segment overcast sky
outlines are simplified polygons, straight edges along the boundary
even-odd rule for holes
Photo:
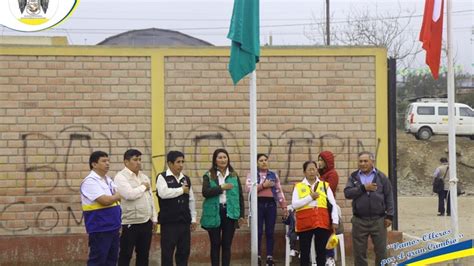
[[[231,42],[226,38],[234,0],[135,0],[81,0],[75,12],[66,21],[55,28],[37,33],[23,33],[15,32],[4,27],[0,28],[1,35],[56,35],[67,36],[71,45],[94,45],[108,37],[133,29],[158,28],[176,30],[219,46],[228,46]],[[269,42],[269,36],[272,36],[273,45],[311,45],[315,43],[306,37],[316,22],[325,22],[325,0],[260,0],[261,38],[262,45]],[[408,15],[410,10],[414,10],[414,16],[408,30],[416,37],[419,33],[423,11],[424,0],[401,1],[393,0],[373,0],[369,1],[351,0],[331,0],[332,23],[343,23],[352,9],[369,9],[372,13],[390,14],[402,7],[402,14]],[[462,65],[464,70],[473,73],[474,28],[474,5],[472,0],[453,0],[453,11],[459,11],[453,14],[454,42],[456,53],[457,62]],[[420,55],[413,67],[423,66],[423,59]],[[322,36],[316,35],[316,41],[322,42]]]

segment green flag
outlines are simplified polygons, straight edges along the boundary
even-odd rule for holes
[[[259,28],[259,0],[234,0],[233,13],[229,30],[227,37],[232,40],[230,61],[228,68],[234,84],[235,85],[244,77],[255,70],[256,64],[259,60],[260,53]]]

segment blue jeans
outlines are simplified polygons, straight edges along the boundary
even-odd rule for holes
[[[112,231],[91,233],[89,235],[89,258],[87,264],[89,266],[113,266],[117,265],[119,249],[119,230]]]
[[[274,234],[277,211],[275,202],[272,197],[269,201],[265,200],[263,201],[259,199],[258,202],[258,255],[261,256],[261,241],[263,233],[263,225],[265,224],[266,249],[267,256],[273,256],[274,240]]]

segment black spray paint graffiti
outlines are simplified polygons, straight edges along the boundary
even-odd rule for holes
[[[273,138],[267,133],[261,134],[267,143],[264,147],[259,147],[259,150],[271,155],[275,147],[285,147],[286,160],[284,159],[286,166],[278,171],[283,183],[288,185],[290,176],[291,170],[295,168],[295,164],[301,164],[302,160],[295,157],[307,156],[305,160],[311,159],[318,152],[326,149],[330,149],[334,152],[335,156],[348,155],[355,154],[366,149],[361,140],[354,140],[350,138],[342,138],[333,134],[327,134],[316,137],[315,133],[305,128],[294,128],[282,132],[277,138]],[[201,125],[190,130],[182,142],[174,138],[171,133],[168,134],[167,145],[167,150],[177,149],[185,152],[188,165],[193,164],[193,166],[187,168],[187,175],[194,177],[199,177],[207,169],[199,169],[199,162],[205,161],[209,162],[212,151],[206,150],[203,154],[202,150],[209,147],[216,147],[231,148],[233,152],[231,157],[234,168],[241,169],[238,164],[242,162],[242,160],[247,154],[241,153],[241,147],[235,135],[224,127],[212,125]],[[376,156],[380,144],[380,140],[378,140],[376,146]],[[353,142],[356,144],[355,151],[351,150]],[[154,155],[153,158],[158,158],[166,155]],[[197,182],[201,182],[201,178],[197,178]],[[165,164],[162,169],[166,169],[166,162]],[[188,148],[192,148],[191,152]]]
[[[21,136],[23,143],[23,149],[25,182],[23,195],[55,195],[55,190],[61,181],[69,191],[78,194],[78,187],[73,185],[73,180],[79,178],[71,176],[78,161],[78,157],[87,156],[94,150],[101,149],[112,155],[112,140],[107,134],[94,132],[89,128],[84,126],[69,126],[60,131],[54,138],[41,133],[28,133]],[[333,134],[328,134],[317,137],[315,133],[305,128],[294,128],[285,131],[275,138],[266,133],[262,134],[266,145],[259,148],[270,155],[278,149],[284,148],[285,160],[285,166],[283,170],[278,170],[283,183],[289,183],[290,171],[297,165],[301,163],[301,155],[307,159],[311,159],[317,152],[329,148],[334,152],[336,156],[347,155],[364,150],[364,145],[361,140],[344,139]],[[232,158],[235,169],[241,169],[241,164],[247,154],[241,153],[245,141],[238,139],[233,132],[224,127],[212,125],[201,125],[189,131],[184,140],[178,141],[169,133],[166,150],[178,149],[183,151],[191,157],[187,156],[187,161],[194,164],[194,170],[199,168],[199,162],[209,161],[212,151],[207,151],[208,147],[223,147],[233,150]],[[55,200],[59,204],[49,203],[34,212],[34,223],[23,227],[9,227],[8,222],[0,220],[0,228],[13,233],[29,230],[32,226],[41,231],[51,231],[60,224],[66,225],[64,233],[71,233],[71,227],[80,226],[83,222],[82,212],[79,210],[80,202],[63,202],[59,198]],[[144,156],[150,155],[151,166],[155,173],[166,169],[166,162],[160,166],[155,165],[153,159],[166,157],[165,153],[151,156],[150,145],[145,141],[139,146],[144,147]],[[38,140],[45,149],[50,149],[50,153],[45,153],[46,161],[40,164],[36,164],[30,160],[38,149]],[[50,176],[48,185],[40,187],[30,186],[30,180],[34,180],[46,173]],[[18,201],[6,205],[0,213],[0,217],[11,211],[17,206],[26,206],[25,201]],[[132,144],[125,134],[117,133],[131,148]],[[61,218],[60,212],[67,212],[67,221],[60,223]],[[355,140],[356,146],[356,151],[350,149]],[[196,170],[191,176],[198,177],[200,173]],[[377,152],[381,140],[378,140],[376,150]],[[65,148],[60,144],[65,144]]]
[[[64,128],[53,137],[38,132],[22,134],[21,139],[23,143],[22,150],[24,171],[23,194],[15,196],[40,195],[57,196],[58,187],[66,187],[67,191],[61,190],[60,194],[72,194],[76,196],[74,200],[61,200],[61,196],[56,198],[57,204],[49,203],[45,206],[39,206],[34,210],[33,223],[23,226],[12,226],[2,218],[5,213],[13,212],[15,208],[22,208],[28,205],[25,201],[17,201],[4,206],[0,214],[0,228],[13,233],[25,231],[33,227],[40,231],[51,231],[59,225],[61,220],[60,213],[66,211],[67,217],[65,233],[70,233],[71,227],[81,225],[83,221],[82,211],[80,211],[79,188],[72,181],[83,178],[71,174],[79,158],[88,157],[91,152],[99,149],[105,151],[112,157],[112,140],[108,135],[101,132],[93,132],[90,128],[83,126],[70,126]],[[143,142],[140,146],[144,147],[145,154],[152,154],[147,140]],[[132,149],[132,144],[125,134],[117,133],[122,139],[127,141],[128,147]],[[39,156],[47,159],[38,164],[34,159]],[[38,180],[44,182],[36,186]]]
[[[42,208],[38,211],[34,213],[34,224],[37,229],[44,232],[54,230],[52,229],[56,228],[60,221],[60,216],[58,211],[55,206],[49,205]],[[79,220],[74,212],[79,212],[73,210],[71,206],[68,206],[66,210],[68,214],[67,219],[67,224],[65,233],[70,233],[72,225],[78,226],[82,224],[83,218],[82,211]],[[16,227],[9,227],[6,221],[0,221],[0,227],[9,232],[21,232],[30,229],[30,226],[26,225],[23,227],[18,228]],[[16,206],[23,206],[27,204],[23,201],[19,201],[6,205],[2,210],[1,214],[9,212],[10,209]],[[71,217],[74,222],[74,225],[71,224]]]
[[[93,132],[90,128],[83,126],[69,126],[58,132],[54,139],[49,136],[39,133],[28,133],[21,136],[23,143],[23,152],[25,179],[25,183],[24,187],[25,195],[50,192],[56,188],[61,178],[65,181],[66,185],[71,191],[78,192],[78,187],[72,184],[72,175],[70,174],[73,164],[77,164],[77,162],[71,162],[72,159],[76,159],[82,156],[88,156],[94,150],[100,149],[112,156],[112,140],[107,134]],[[54,173],[55,177],[48,185],[40,189],[30,190],[29,184],[28,180],[34,179],[35,174],[46,173]],[[44,142],[44,148],[48,148],[54,150],[49,154],[43,154],[49,160],[43,164],[30,164],[29,161],[30,156],[37,156],[36,151],[41,154],[41,149],[30,144],[36,141],[40,141]],[[63,158],[65,163],[58,162],[59,156],[59,150],[63,148],[56,143],[67,143],[66,152]],[[132,148],[132,144],[124,134],[116,133],[124,138],[122,140],[126,140],[129,148]],[[149,155],[150,152],[148,143],[145,140],[143,145]],[[74,149],[80,149],[80,152],[75,152]],[[30,152],[30,147],[35,152]],[[63,169],[60,168],[63,164]]]

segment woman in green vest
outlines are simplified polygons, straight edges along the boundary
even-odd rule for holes
[[[336,201],[328,183],[320,180],[317,165],[315,161],[306,161],[303,165],[305,178],[300,182],[295,185],[292,197],[292,206],[296,211],[295,215],[296,219],[295,230],[299,237],[301,253],[300,261],[300,265],[308,266],[310,262],[309,258],[311,246],[311,242],[314,236],[316,255],[316,259],[317,265],[325,265],[326,261],[326,244],[332,232],[337,228],[339,221],[336,207],[332,208],[330,206],[336,206]]]
[[[211,168],[204,174],[203,178],[202,193],[204,197],[202,216],[200,221],[202,228],[208,231],[211,244],[211,249],[210,253],[212,266],[219,266],[221,248],[222,250],[222,266],[226,266],[230,265],[231,253],[231,247],[235,229],[244,224],[244,202],[241,183],[238,175],[231,166],[228,152],[224,149],[216,149],[213,154]]]

